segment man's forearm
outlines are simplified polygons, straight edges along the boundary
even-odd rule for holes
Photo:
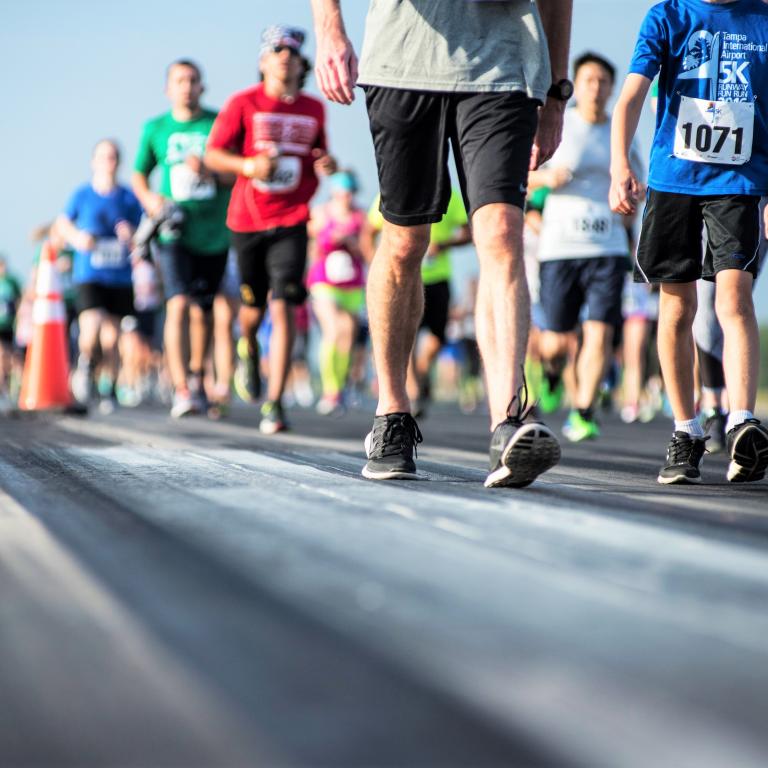
[[[629,74],[613,112],[611,131],[611,169],[620,171],[630,166],[630,148],[638,126],[642,109],[651,81],[641,75]]]
[[[311,0],[311,4],[317,36],[320,37],[327,34],[336,35],[340,33],[346,36],[340,4],[340,0]]]
[[[538,0],[538,7],[543,26],[547,39],[552,75],[552,82],[555,83],[568,77],[572,13],[572,0]]]
[[[148,183],[147,177],[142,173],[135,171],[132,176],[131,185],[134,193],[145,210],[149,207],[149,199],[152,193]]]
[[[206,167],[213,172],[220,174],[231,174],[235,176],[243,174],[245,161],[245,158],[228,151],[220,149],[208,149],[204,156],[204,162]]]

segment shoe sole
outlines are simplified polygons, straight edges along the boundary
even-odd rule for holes
[[[763,430],[756,426],[751,425],[745,428],[737,438],[732,448],[732,459],[727,470],[727,481],[732,482],[751,482],[763,479],[768,468],[768,437]]]
[[[392,470],[381,472],[371,471],[366,464],[361,473],[364,478],[377,481],[395,480],[416,481],[426,480],[426,477],[417,473],[406,472],[401,470]]]
[[[528,486],[539,476],[556,465],[561,460],[561,448],[554,433],[546,425],[536,424],[528,424],[520,428],[510,440],[501,455],[502,466],[489,474],[484,483],[484,487],[511,487],[522,488]]]
[[[274,424],[271,423],[267,424],[259,424],[259,430],[262,434],[269,435],[273,435],[282,432],[288,431],[287,425],[281,423],[279,424]]]
[[[190,406],[182,409],[177,409],[171,408],[170,414],[171,418],[176,419],[180,419],[189,416],[193,415],[197,415],[201,412],[194,406]]]
[[[702,482],[701,476],[695,478],[691,478],[685,475],[677,475],[670,478],[666,478],[659,475],[657,478],[657,482],[662,485],[681,484],[698,484]]]

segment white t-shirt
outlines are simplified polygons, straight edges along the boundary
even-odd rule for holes
[[[574,107],[565,112],[562,144],[545,167],[565,167],[572,173],[571,181],[549,194],[545,203],[538,257],[540,261],[611,256],[626,256],[629,252],[629,244],[623,216],[611,212],[608,201],[610,182],[610,120],[599,124],[591,124],[584,119]],[[638,173],[642,165],[637,147],[634,143],[631,149],[632,166]]]

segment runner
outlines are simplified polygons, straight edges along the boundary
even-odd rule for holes
[[[345,409],[343,395],[347,382],[359,316],[363,309],[365,300],[365,260],[361,244],[365,239],[363,232],[368,227],[365,214],[354,202],[358,186],[355,176],[347,171],[340,171],[330,177],[331,198],[329,202],[312,210],[309,228],[315,258],[310,267],[307,280],[312,302],[312,309],[321,329],[320,356],[320,370],[323,394],[317,405],[317,411],[324,415],[340,415]]]
[[[120,318],[133,313],[133,295],[130,256],[131,239],[141,216],[141,207],[133,193],[116,180],[121,155],[117,144],[110,140],[102,140],[95,146],[91,164],[93,172],[92,181],[79,187],[74,193],[56,222],[57,231],[75,250],[72,282],[76,285],[79,333],[79,357],[72,379],[73,396],[85,405],[93,396],[93,381],[97,361],[95,355],[100,348],[100,375],[98,385],[101,411],[110,412],[116,404],[115,389],[119,366],[118,344]]]
[[[691,0],[670,0],[652,7],[645,19],[613,121],[611,206],[625,215],[636,210],[642,189],[627,153],[651,82],[660,70],[657,129],[652,148],[648,198],[637,256],[636,280],[661,284],[658,341],[660,363],[676,423],[658,479],[661,484],[701,482],[700,466],[707,440],[695,413],[693,320],[696,310],[696,281],[701,277],[716,283],[716,312],[723,329],[725,381],[731,410],[726,425],[726,443],[731,460],[726,475],[730,482],[756,481],[764,477],[768,461],[768,431],[754,416],[759,358],[759,338],[752,297],[759,243],[759,198],[768,192],[768,116],[761,97],[768,87],[768,65],[763,50],[768,32],[768,6],[761,0],[744,0],[729,4]],[[701,225],[707,226],[709,246],[702,261]]]
[[[267,397],[261,409],[260,430],[268,435],[287,429],[282,400],[290,364],[294,333],[293,307],[305,300],[304,273],[307,259],[309,203],[318,186],[318,174],[331,174],[336,164],[326,151],[324,107],[321,102],[301,92],[310,65],[301,53],[305,32],[283,26],[271,27],[263,33],[260,60],[262,83],[234,95],[221,112],[209,137],[206,163],[217,172],[237,174],[227,219],[241,274],[241,307],[239,317],[244,343],[238,343],[240,387],[253,402],[261,396],[257,334],[270,295],[270,312],[273,324]]]
[[[471,235],[465,207],[460,192],[452,190],[447,210],[440,221],[431,225],[429,245],[421,265],[421,277],[424,288],[424,307],[420,328],[426,330],[425,339],[415,344],[409,366],[407,384],[414,418],[425,418],[431,397],[431,372],[435,361],[445,342],[451,299],[451,248],[465,245],[471,242]],[[369,212],[368,220],[376,232],[381,232],[385,221],[380,209],[380,196],[376,197]]]
[[[228,235],[225,224],[229,193],[228,178],[219,176],[209,170],[203,161],[206,140],[216,117],[216,112],[201,106],[200,101],[204,89],[200,67],[192,61],[181,59],[172,63],[167,69],[166,92],[171,105],[170,111],[148,121],[144,126],[134,166],[133,187],[149,217],[158,217],[169,199],[178,204],[184,215],[181,226],[169,231],[160,230],[156,255],[162,276],[166,300],[166,316],[164,332],[165,352],[174,390],[171,415],[178,418],[191,413],[204,413],[208,407],[203,381],[203,368],[211,334],[213,303],[227,265]],[[156,167],[160,170],[159,194],[150,189],[149,176]],[[185,353],[187,332],[189,340],[189,357]]]
[[[9,397],[9,382],[11,370],[14,341],[14,328],[16,313],[22,294],[21,286],[16,278],[8,271],[6,258],[0,254],[0,409],[7,404]]]
[[[559,143],[564,105],[573,90],[566,77],[571,15],[571,0],[528,2],[401,3],[396,0],[379,0],[370,4],[359,82],[364,85],[379,173],[382,213],[385,220],[381,241],[369,273],[367,302],[380,394],[372,431],[366,439],[368,461],[362,474],[369,479],[417,478],[413,447],[423,439],[411,412],[405,380],[411,351],[423,312],[423,289],[419,268],[429,240],[429,227],[445,215],[450,197],[447,150],[451,139],[480,264],[477,306],[477,336],[485,366],[491,418],[490,472],[485,485],[524,487],[560,460],[560,449],[553,432],[540,423],[525,423],[527,400],[523,369],[530,314],[522,251],[523,210],[528,169],[548,160]],[[317,76],[323,94],[335,102],[351,104],[357,74],[357,59],[345,32],[338,0],[312,0],[318,37]]]
[[[542,401],[550,411],[552,398],[561,388],[560,377],[568,346],[568,335],[576,330],[581,320],[581,344],[575,363],[576,383],[575,398],[562,432],[572,442],[596,438],[601,433],[594,414],[595,401],[612,357],[614,329],[621,324],[622,293],[629,262],[631,218],[612,213],[607,203],[610,184],[610,123],[606,108],[612,93],[615,77],[615,67],[601,56],[588,51],[574,62],[574,84],[575,106],[565,113],[562,145],[542,170],[530,172],[529,181],[530,188],[547,187],[550,191],[545,203],[538,253],[540,264],[540,295],[545,317],[540,349],[544,368]],[[639,155],[632,149],[633,167],[640,168]]]

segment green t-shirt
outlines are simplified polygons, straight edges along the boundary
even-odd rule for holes
[[[6,273],[4,276],[0,276],[0,330],[5,331],[12,330],[14,325],[16,311],[18,307],[18,302],[22,294],[20,285],[14,277]]]
[[[432,224],[430,234],[430,244],[439,244],[449,242],[456,235],[456,230],[468,224],[468,219],[461,194],[457,190],[452,190],[448,208],[440,222]],[[446,249],[441,251],[434,257],[425,256],[421,267],[422,281],[427,285],[450,280],[452,272],[450,250]],[[378,194],[369,211],[368,218],[370,225],[379,232],[383,226],[384,219],[379,209],[380,199]]]
[[[217,115],[214,111],[203,109],[199,115],[187,122],[180,122],[169,112],[148,121],[144,126],[134,166],[135,170],[148,177],[155,167],[160,167],[160,194],[175,201],[182,207],[186,215],[181,234],[181,243],[194,251],[205,253],[225,252],[229,246],[229,236],[225,221],[231,188],[220,184],[215,179],[196,175],[185,161],[188,155],[203,156],[208,135]]]

